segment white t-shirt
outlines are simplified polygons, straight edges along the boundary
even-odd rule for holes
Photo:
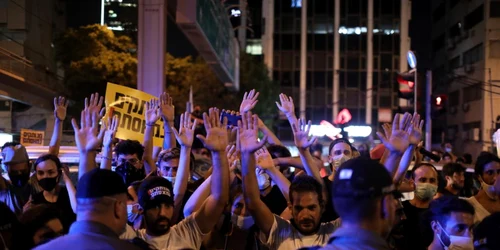
[[[168,233],[164,235],[160,236],[151,236],[146,233],[146,229],[142,229],[137,231],[137,236],[142,239],[146,241],[152,247],[159,250],[170,249],[200,249],[202,241],[204,235],[201,231],[196,222],[194,218],[195,213],[192,214],[177,224],[171,227]]]
[[[340,226],[340,220],[336,220],[328,223],[322,223],[317,233],[313,235],[305,236],[300,233],[288,220],[285,220],[274,214],[274,220],[268,239],[264,233],[261,232],[259,236],[261,242],[271,249],[281,250],[296,249],[304,247],[319,246],[323,246],[328,243],[330,236],[334,231],[334,230]]]
[[[477,200],[473,195],[472,197],[468,198],[463,198],[466,200],[474,207],[475,211],[474,219],[474,223],[476,224],[480,222],[486,217],[490,215],[490,211],[489,213]]]

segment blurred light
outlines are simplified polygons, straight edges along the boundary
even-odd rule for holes
[[[340,35],[341,34],[350,35],[354,34],[359,35],[363,33],[367,33],[367,27],[349,27],[341,26],[338,31]],[[395,34],[399,34],[399,30],[397,29],[373,29],[373,33],[383,33],[387,35]]]
[[[231,9],[231,16],[233,17],[237,17],[241,16],[241,11],[238,9]]]
[[[442,98],[438,96],[437,98],[436,96],[436,105],[439,105],[437,106],[441,105],[442,101]]]
[[[360,35],[361,33],[361,29],[358,27],[356,27],[355,30],[355,34]]]
[[[301,8],[302,6],[302,1],[300,0],[292,0],[291,3],[291,7],[294,8]]]

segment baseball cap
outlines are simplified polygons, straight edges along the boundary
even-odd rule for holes
[[[358,157],[347,161],[341,165],[336,174],[332,186],[332,197],[361,198],[373,198],[382,196],[390,193],[397,194],[393,181],[389,173],[381,163],[364,157]]]
[[[84,174],[79,180],[77,186],[76,198],[98,198],[107,196],[111,196],[119,194],[123,194],[127,193],[127,187],[124,182],[122,177],[117,173],[110,170],[104,169],[96,168]]]
[[[500,229],[500,212],[497,212],[483,219],[477,226],[473,231],[474,235],[474,247],[477,249],[500,249],[500,237],[498,237]]]
[[[173,205],[174,204],[172,183],[164,178],[155,176],[152,176],[145,179],[139,187],[138,194],[138,198],[140,206],[145,210],[157,206],[162,203],[169,205]]]
[[[28,162],[29,158],[25,147],[19,144],[19,145],[7,147],[3,149],[2,153],[3,161],[4,164],[15,164],[19,163]]]

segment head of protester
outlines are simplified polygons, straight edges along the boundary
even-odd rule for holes
[[[50,192],[54,190],[60,181],[63,174],[62,169],[63,167],[58,157],[54,155],[50,154],[46,154],[41,156],[35,161],[34,166],[36,172],[36,176],[39,184],[43,189],[45,191]]]
[[[433,240],[429,247],[430,250],[463,249],[473,250],[472,230],[474,225],[474,215],[475,211],[471,204],[465,200],[452,196],[445,196],[437,199],[432,202],[430,207],[431,215],[431,221],[430,225],[434,234]]]
[[[329,148],[329,161],[332,165],[334,169],[338,169],[338,168],[341,164],[354,157],[354,151],[353,147],[349,141],[347,139],[343,138],[338,138],[331,142]]]
[[[317,233],[321,223],[319,222],[324,211],[324,206],[325,202],[323,196],[321,184],[312,177],[307,175],[302,175],[296,177],[290,185],[289,196],[290,203],[289,208],[292,213],[293,220],[293,224],[302,235],[313,235]]]
[[[19,144],[14,146],[8,146],[2,150],[3,159],[3,163],[6,167],[11,184],[15,187],[23,187],[28,183],[30,176],[30,171],[29,158],[25,147]]]
[[[396,191],[392,178],[389,173],[383,165],[368,158],[361,157],[347,161],[340,167],[332,185],[332,191],[333,203],[336,211],[342,219],[342,224],[341,228],[334,232],[334,236],[338,233],[341,235],[344,231],[359,230],[360,241],[371,235],[378,235],[378,243],[382,244],[392,228],[395,218],[396,205],[397,201],[395,197]]]
[[[135,181],[141,180],[145,178],[146,174],[142,159],[143,157],[144,149],[140,142],[133,140],[123,140],[118,143],[115,147],[115,154],[117,165],[115,171],[121,175],[125,183],[128,185]]]
[[[500,237],[497,235],[500,230],[500,212],[492,214],[484,219],[475,227],[473,232],[474,246],[474,250],[491,250],[500,249]]]
[[[444,195],[453,195],[458,196],[459,192],[464,188],[465,182],[465,169],[462,164],[458,163],[448,163],[443,166],[442,170],[442,174],[446,181],[446,185],[444,189],[441,193]]]
[[[175,183],[175,179],[177,175],[177,171],[179,166],[180,157],[180,153],[181,153],[179,148],[172,148],[161,151],[158,157],[158,175],[168,180],[173,184]]]
[[[427,208],[430,202],[437,192],[438,186],[438,173],[436,169],[432,164],[427,163],[423,163],[412,169],[412,181],[415,187],[414,195],[415,195],[414,199],[410,201],[411,205],[421,208]]]
[[[61,219],[57,209],[55,209],[53,205],[45,204],[41,204],[32,207],[23,213],[24,214],[20,217],[21,229],[23,231],[19,231],[16,240],[17,244],[16,248],[23,249],[31,249],[37,246],[42,245],[54,239],[63,235],[64,231]]]
[[[139,187],[138,194],[139,203],[144,211],[144,215],[146,231],[147,234],[153,236],[160,236],[167,233],[172,225],[172,219],[174,211],[174,200],[173,187],[171,182],[161,177],[147,177]]]
[[[236,185],[238,186],[233,187],[230,194],[230,202],[231,206],[230,209],[231,217],[231,221],[233,225],[241,230],[249,230],[255,223],[253,218],[250,214],[246,207],[243,192],[241,185]]]
[[[485,194],[488,198],[495,201],[499,201],[500,191],[500,178],[497,177],[500,173],[500,158],[492,153],[486,152],[482,152],[477,159],[475,166],[475,173],[481,184],[481,189],[478,194],[479,195]]]

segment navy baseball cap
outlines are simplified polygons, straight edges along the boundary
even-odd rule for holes
[[[98,198],[107,196],[111,196],[119,194],[123,194],[127,193],[127,187],[124,182],[122,177],[117,173],[110,170],[104,169],[96,168],[84,174],[78,181],[77,187],[76,198]]]
[[[358,157],[347,161],[341,165],[336,174],[332,186],[332,197],[359,198],[374,198],[393,193],[397,199],[400,195],[396,190],[393,180],[389,173],[384,166],[378,162],[368,158],[362,157]]]
[[[152,176],[147,178],[143,181],[139,187],[138,194],[138,198],[140,206],[145,210],[155,207],[163,203],[169,205],[174,205],[174,197],[172,183],[164,178],[155,176]]]

